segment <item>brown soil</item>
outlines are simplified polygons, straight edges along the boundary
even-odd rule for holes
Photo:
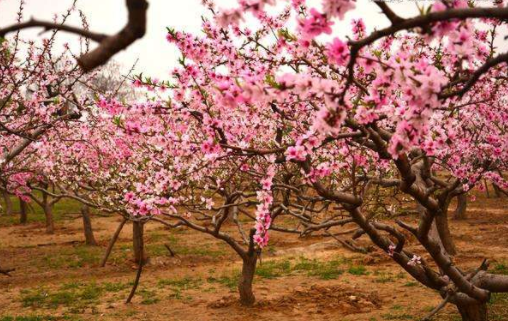
[[[258,275],[253,288],[258,302],[249,309],[240,305],[234,286],[234,276],[241,266],[238,257],[225,243],[192,231],[170,231],[155,223],[148,224],[146,233],[150,263],[146,266],[139,291],[130,305],[123,304],[135,274],[135,267],[131,260],[131,227],[126,226],[106,268],[97,267],[111,235],[120,221],[117,217],[95,217],[93,221],[96,237],[100,244],[98,248],[84,248],[80,219],[69,219],[58,221],[55,235],[46,235],[42,224],[0,227],[0,266],[16,268],[11,277],[0,276],[0,321],[15,320],[8,317],[25,316],[41,316],[30,320],[67,320],[177,320],[181,321],[234,320],[256,321],[267,320],[366,320],[419,320],[441,301],[438,294],[417,284],[383,253],[375,251],[367,255],[350,252],[328,238],[313,237],[304,239],[273,232],[271,248],[265,253],[260,267],[268,267],[275,262],[284,262],[293,268],[305,258],[323,266],[335,260],[341,261],[338,267],[343,273],[329,276],[323,270],[313,274],[304,269],[280,269],[273,275]],[[508,199],[482,199],[469,204],[467,220],[450,222],[460,252],[455,261],[464,270],[475,269],[485,257],[492,261],[491,267],[501,273],[508,273]],[[508,298],[502,297],[491,308],[494,320],[508,320]],[[447,306],[435,320],[458,320],[453,306]],[[87,286],[95,289],[90,301],[79,295]],[[163,244],[170,244],[178,255],[172,258],[164,248]],[[424,253],[413,242],[409,244],[416,253]],[[370,245],[364,235],[359,242],[363,246]]]

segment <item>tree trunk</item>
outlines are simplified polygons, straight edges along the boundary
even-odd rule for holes
[[[146,264],[148,259],[146,252],[143,247],[144,247],[143,239],[144,235],[144,225],[145,223],[137,221],[133,221],[133,242],[134,256],[134,260],[136,264]]]
[[[85,239],[85,244],[91,246],[96,246],[98,245],[96,240],[95,239],[92,226],[89,207],[85,205],[83,205],[81,209]]]
[[[124,218],[117,228],[112,238],[109,243],[108,247],[101,263],[101,267],[105,267],[105,266],[114,246],[124,226],[127,221],[128,220]]]
[[[255,301],[255,297],[252,288],[253,281],[255,273],[257,261],[258,258],[256,252],[252,255],[247,255],[243,260],[242,272],[239,279],[238,288],[240,296],[240,301],[242,305],[247,306],[252,306]]]
[[[26,224],[27,222],[27,215],[28,207],[26,202],[20,198],[19,197],[20,211],[20,224]]]
[[[450,255],[456,255],[457,253],[456,249],[451,232],[449,228],[447,210],[442,212],[444,213],[436,216],[435,219],[436,226],[439,237],[444,248]]]
[[[12,201],[9,194],[8,193],[4,191],[2,194],[3,194],[4,201],[5,205],[5,214],[8,216],[13,214],[13,206]]]
[[[499,186],[495,184],[493,184],[494,193],[496,198],[500,198],[502,195],[501,196],[501,191]]]
[[[467,219],[466,211],[467,207],[467,196],[464,192],[464,194],[459,194],[457,197],[457,207],[454,213],[453,218],[453,219],[458,220],[462,220]]]
[[[45,215],[46,225],[46,233],[49,234],[54,234],[55,227],[54,226],[53,211],[53,206],[49,199],[49,198],[48,194],[43,192],[43,210]]]
[[[471,304],[457,305],[457,307],[462,318],[462,321],[488,321],[488,313],[487,306],[484,302],[479,304]]]

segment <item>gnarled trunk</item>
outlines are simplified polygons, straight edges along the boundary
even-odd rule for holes
[[[238,284],[238,288],[240,296],[240,301],[242,305],[248,306],[252,306],[255,301],[255,297],[252,288],[253,281],[255,273],[257,261],[258,257],[256,252],[250,255],[248,253],[243,259],[242,272],[240,276]]]
[[[440,215],[436,215],[433,223],[432,224],[430,232],[430,236],[438,241],[440,245],[448,254],[452,255],[456,255],[456,249],[450,230],[449,231],[448,219],[447,215],[444,214]],[[417,210],[420,214],[420,215],[424,215],[425,210],[419,203]],[[445,209],[444,213],[448,212]]]
[[[91,246],[96,246],[98,245],[96,240],[95,239],[92,226],[90,214],[89,207],[85,205],[83,205],[81,209],[81,211],[83,222],[83,227],[85,238],[85,244]]]
[[[488,312],[486,303],[481,303],[475,304],[467,303],[469,304],[457,305],[458,310],[462,318],[462,321],[488,321]]]
[[[134,260],[136,264],[143,264],[143,265],[147,263],[148,258],[146,254],[146,251],[144,251],[144,244],[143,240],[144,234],[144,223],[142,222],[137,221],[133,221],[133,242],[134,256]]]
[[[453,218],[453,219],[458,220],[462,220],[467,218],[466,212],[467,206],[467,195],[463,193],[464,194],[459,194],[457,197],[457,207],[454,213]]]
[[[13,206],[12,201],[8,193],[4,191],[5,192],[2,192],[4,200],[5,206],[5,214],[8,215],[8,216],[13,214]]]
[[[43,206],[43,210],[45,215],[46,225],[46,233],[49,234],[54,234],[55,226],[54,227],[53,209],[53,205],[49,198],[48,194],[43,192],[43,203],[42,201]]]
[[[27,222],[27,216],[28,208],[27,204],[23,199],[19,198],[20,210],[20,224],[26,224]]]
[[[449,228],[447,211],[444,211],[443,214],[435,216],[435,221],[438,234],[442,245],[447,252],[451,255],[456,255],[457,253],[456,247],[452,237],[451,232]]]

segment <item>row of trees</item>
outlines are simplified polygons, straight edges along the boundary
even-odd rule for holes
[[[168,29],[167,40],[177,46],[183,55],[169,82],[135,76],[133,85],[149,89],[146,97],[132,97],[122,100],[96,92],[90,84],[78,96],[72,88],[75,83],[93,84],[93,76],[68,61],[61,70],[46,48],[33,48],[32,61],[11,60],[17,42],[4,44],[2,72],[6,90],[3,96],[1,145],[6,152],[2,159],[1,179],[9,192],[24,197],[36,190],[55,198],[69,197],[107,213],[117,213],[124,217],[117,233],[129,219],[133,221],[139,279],[144,262],[143,227],[150,219],[173,228],[186,227],[227,242],[244,262],[239,284],[240,301],[247,306],[255,303],[252,282],[256,265],[272,231],[303,235],[312,233],[335,238],[352,250],[365,251],[342,235],[366,236],[422,285],[437,291],[444,301],[434,312],[448,303],[456,305],[464,320],[487,320],[487,303],[492,292],[508,292],[508,277],[487,272],[488,261],[478,262],[478,268],[469,272],[455,264],[453,258],[457,250],[448,226],[450,201],[489,179],[503,194],[508,185],[502,176],[507,164],[507,53],[499,53],[494,45],[508,18],[508,9],[502,1],[494,7],[479,7],[460,1],[435,3],[414,18],[400,18],[385,2],[374,2],[392,25],[368,34],[363,20],[353,20],[348,40],[334,37],[332,25],[355,7],[353,0],[323,1],[323,8],[307,8],[305,1],[293,1],[281,11],[272,8],[273,0],[241,1],[237,9],[219,10],[206,0],[212,18],[203,20],[203,36]],[[417,227],[402,220],[381,220],[379,216],[404,211],[418,211]],[[251,13],[260,23],[255,30],[242,24],[244,13]],[[21,94],[22,89],[37,85],[32,95]],[[13,82],[30,70],[23,85]],[[405,246],[409,237],[419,244],[410,249]],[[233,231],[224,227],[232,224],[237,228]]]

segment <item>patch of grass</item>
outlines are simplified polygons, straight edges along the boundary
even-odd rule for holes
[[[373,281],[377,283],[383,283],[381,284],[392,282],[396,281],[395,280],[395,276],[392,275],[392,274],[384,272],[375,271],[374,274],[374,275],[378,277]]]
[[[68,267],[80,267],[93,265],[98,263],[102,257],[103,253],[102,249],[95,247],[79,246],[74,248],[74,255],[76,260],[70,263]]]
[[[70,199],[63,199],[57,202],[53,208],[53,215],[55,222],[60,221],[65,218],[65,215],[75,213],[79,213],[81,205],[77,201]],[[20,209],[18,197],[11,196],[11,200],[13,205],[13,211],[16,215],[8,216],[4,215],[0,216],[0,226],[9,226],[19,224],[19,215]],[[32,201],[28,207],[28,223],[38,223],[45,222],[45,216],[42,208]],[[41,193],[37,191],[33,191],[38,198],[41,198]],[[0,201],[0,205],[5,208],[3,196]]]
[[[504,262],[500,263],[497,263],[494,267],[493,271],[495,272],[493,273],[508,275],[508,264]]]
[[[159,302],[160,300],[157,296],[157,295],[156,291],[144,289],[142,289],[138,291],[138,293],[142,298],[141,304],[145,305],[149,305],[154,304]]]
[[[304,258],[300,258],[299,262],[293,267],[293,271],[307,271],[307,275],[311,276],[315,276],[327,280],[332,279],[336,279],[340,275],[344,272],[338,267],[343,264],[346,263],[346,259],[341,259],[324,262],[319,261],[315,259],[311,260]]]
[[[115,283],[110,283],[108,282],[103,284],[103,287],[106,292],[119,292],[121,291],[129,288],[129,285],[126,283],[119,283],[121,282]]]
[[[363,275],[367,275],[368,273],[365,267],[366,266],[360,265],[356,266],[350,266],[348,270],[348,273],[354,275],[359,275],[357,276]]]
[[[99,299],[103,293],[104,289],[100,286],[94,283],[83,285],[78,285],[74,283],[70,283],[68,284],[64,284],[58,291],[52,291],[42,288],[22,290],[20,300],[24,307],[39,308],[44,308],[55,309],[62,306],[74,309],[83,309],[87,307],[92,307],[99,302]]]
[[[164,287],[169,286],[173,288],[177,288],[182,290],[193,289],[197,288],[201,285],[202,281],[200,278],[183,277],[185,278],[175,279],[162,279],[158,281],[158,286],[160,287]]]
[[[489,320],[496,321],[503,321],[508,320],[508,293],[492,293],[491,300],[489,304]]]
[[[216,258],[221,256],[224,252],[219,250],[211,249],[209,245],[198,247],[188,247],[181,245],[176,242],[174,236],[173,238],[169,237],[167,242],[173,251],[178,255],[192,255],[210,257]],[[148,244],[146,247],[148,252],[152,256],[166,256],[170,255],[168,250],[163,243],[156,243],[154,244]]]
[[[382,316],[384,320],[417,320],[417,318],[411,315],[407,314],[393,314],[389,313],[387,314],[383,314]]]
[[[74,268],[80,268],[84,266],[91,266],[97,264],[100,260],[103,254],[101,248],[94,247],[80,246],[65,248],[56,253],[50,253],[43,257],[44,265],[48,266],[53,269]]]
[[[291,263],[287,260],[282,261],[266,261],[259,265],[256,269],[255,274],[262,278],[270,279],[274,279],[283,275],[288,275],[291,271]]]
[[[219,277],[215,277],[211,276],[207,278],[207,281],[211,283],[218,283],[229,288],[230,290],[234,290],[237,288],[238,280],[241,272],[235,271],[230,275],[224,275]]]
[[[408,282],[403,285],[405,287],[414,287],[418,286],[418,283],[416,282]]]

